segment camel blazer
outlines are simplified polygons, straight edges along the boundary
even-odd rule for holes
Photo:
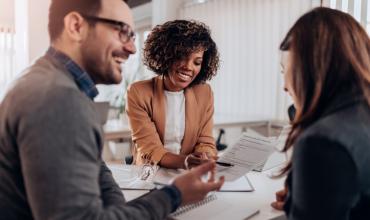
[[[126,113],[127,113],[132,134],[132,139],[134,143],[133,155],[135,164],[141,164],[148,162],[157,164],[168,151],[164,147],[165,122],[166,118],[165,112],[166,100],[164,92],[163,76],[158,76],[151,79],[134,83],[128,88],[127,95]],[[214,156],[217,154],[215,143],[212,133],[213,127],[214,102],[213,97],[213,92],[208,84],[202,84],[189,87],[184,90],[185,100],[185,131],[181,146],[180,154],[187,155],[196,152],[207,152]]]

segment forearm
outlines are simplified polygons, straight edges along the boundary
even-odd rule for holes
[[[202,153],[206,153],[208,155],[206,156],[216,157],[217,155],[217,150],[215,145],[210,143],[201,143],[197,144],[194,148],[194,152]]]
[[[119,203],[125,203],[125,200],[121,190],[113,178],[112,174],[108,167],[106,166],[105,162],[101,161],[99,180],[101,195],[103,201],[105,206],[113,205]]]
[[[165,168],[178,169],[178,168],[185,169],[185,165],[184,163],[186,156],[184,155],[178,155],[171,153],[166,153],[162,158],[159,163],[160,166]]]

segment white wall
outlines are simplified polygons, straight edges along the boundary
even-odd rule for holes
[[[135,23],[135,28],[138,29],[153,25],[152,24],[152,11],[153,5],[150,1],[150,3],[148,3],[135,7],[132,11]]]
[[[51,0],[29,0],[28,9],[28,19],[29,27],[28,31],[29,51],[29,61],[31,62],[44,54],[47,49],[49,45],[49,38],[47,29],[48,19],[48,11]]]
[[[15,41],[16,42],[15,47],[16,54],[15,55],[16,64],[15,66],[15,70],[14,74],[17,75],[29,65],[29,60],[28,27],[28,0],[15,0],[15,28],[16,32]]]
[[[0,0],[0,27],[2,26],[13,27],[14,25],[14,0]]]
[[[216,78],[211,81],[215,97],[215,112],[223,115],[234,115],[247,118],[278,119],[286,119],[286,109],[291,102],[283,90],[283,78],[280,72],[280,57],[279,44],[290,27],[300,15],[312,8],[314,2],[310,0],[209,0],[204,3],[187,5],[182,9],[180,14],[181,18],[199,20],[209,25],[219,50],[221,58],[221,67]]]
[[[153,8],[152,15],[152,25],[153,27],[158,24],[161,24],[167,21],[172,20],[179,18],[179,12],[183,5],[186,0],[152,0],[152,10]]]

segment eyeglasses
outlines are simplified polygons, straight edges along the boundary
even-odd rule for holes
[[[130,25],[127,24],[123,22],[115,20],[93,16],[82,14],[81,15],[81,16],[88,20],[95,22],[101,22],[112,25],[119,26],[119,37],[122,42],[122,43],[126,43],[130,41],[135,41],[136,36],[135,32],[131,29]]]

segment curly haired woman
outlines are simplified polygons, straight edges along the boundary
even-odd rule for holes
[[[210,86],[204,82],[215,76],[219,65],[219,56],[216,45],[211,37],[209,28],[202,22],[182,20],[176,20],[167,22],[154,28],[146,40],[144,48],[144,64],[158,75],[152,79],[138,82],[131,85],[127,93],[127,106],[126,110],[132,132],[134,163],[139,164],[149,163],[168,168],[182,168],[187,169],[200,164],[210,158],[216,157],[217,153],[214,139],[212,134],[214,106],[213,94]]]

